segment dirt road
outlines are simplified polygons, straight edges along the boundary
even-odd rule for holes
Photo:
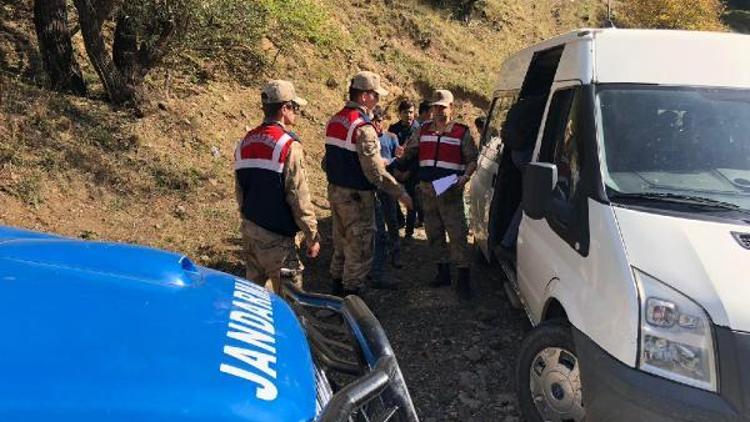
[[[425,285],[435,274],[434,258],[426,243],[424,232],[420,228],[413,241],[404,244],[403,251],[404,268],[398,271],[388,265],[387,274],[397,280],[400,288],[396,291],[368,290],[361,295],[373,310],[385,328],[398,358],[421,420],[428,421],[520,421],[516,397],[514,368],[517,349],[528,324],[523,312],[511,308],[501,288],[502,277],[498,269],[477,261],[473,265],[472,272],[475,290],[475,299],[467,304],[460,303],[450,288],[432,289]],[[330,261],[331,245],[329,238],[323,240],[324,254],[315,262],[307,264],[305,287],[312,291],[328,292],[327,268]],[[323,235],[330,232],[323,221]]]

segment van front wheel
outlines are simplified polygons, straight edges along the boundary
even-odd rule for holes
[[[574,421],[584,421],[585,415],[582,398],[582,387],[578,360],[570,326],[566,321],[557,320],[543,323],[532,330],[526,337],[522,343],[517,364],[517,389],[520,407],[528,421],[538,422],[547,421],[561,422]]]

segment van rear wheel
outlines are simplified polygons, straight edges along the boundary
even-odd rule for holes
[[[557,320],[544,323],[531,330],[522,343],[517,364],[517,389],[520,407],[528,421],[539,422],[545,421],[564,422],[573,421],[577,422],[585,420],[585,412],[582,399],[582,386],[578,360],[570,326],[567,321]]]

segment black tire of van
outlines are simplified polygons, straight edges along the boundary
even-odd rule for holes
[[[522,341],[516,365],[516,387],[520,408],[525,419],[529,422],[541,422],[545,420],[540,413],[535,404],[531,389],[531,367],[540,352],[548,348],[557,348],[562,349],[574,357],[576,361],[576,366],[580,364],[577,356],[572,332],[570,324],[567,320],[557,319],[544,322],[531,330]]]

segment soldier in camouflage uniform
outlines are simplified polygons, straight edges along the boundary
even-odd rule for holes
[[[295,235],[301,230],[303,234],[308,256],[317,258],[320,248],[317,222],[311,201],[305,174],[302,146],[295,134],[289,131],[288,127],[294,124],[299,108],[307,104],[305,100],[297,96],[293,85],[288,81],[277,80],[269,82],[262,90],[261,98],[265,118],[261,125],[248,132],[237,148],[235,154],[236,197],[242,217],[241,229],[246,260],[246,278],[260,284],[277,293],[281,292],[281,269],[296,252]]]
[[[457,267],[456,292],[461,299],[469,299],[471,295],[468,245],[467,240],[468,230],[464,207],[463,194],[465,186],[476,169],[478,150],[467,126],[451,120],[453,99],[452,92],[445,90],[436,90],[430,103],[434,120],[424,122],[419,130],[415,132],[406,144],[406,150],[397,167],[407,167],[410,161],[418,160],[419,164],[418,174],[420,198],[423,207],[425,228],[429,244],[439,255],[437,276],[429,286],[435,287],[451,285],[450,260]],[[441,194],[437,196],[433,183],[437,179],[457,176],[457,183]],[[447,232],[449,243],[445,241]]]
[[[380,97],[387,95],[387,91],[382,88],[379,75],[364,70],[353,77],[350,84],[349,99],[344,108],[331,118],[326,127],[326,153],[324,164],[328,182],[328,197],[332,210],[334,252],[330,269],[333,281],[332,292],[338,295],[354,294],[358,293],[370,271],[373,259],[375,189],[378,189],[399,200],[410,209],[412,205],[411,198],[387,171],[380,155],[380,144],[377,133],[370,120],[370,114],[379,101]],[[380,288],[384,285],[375,284],[371,287]]]

